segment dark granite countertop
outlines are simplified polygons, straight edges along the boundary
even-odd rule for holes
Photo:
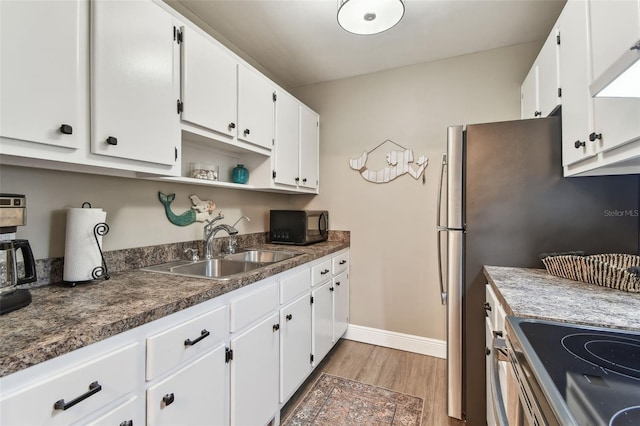
[[[203,279],[135,270],[114,273],[109,280],[70,288],[55,284],[31,289],[33,302],[25,308],[0,316],[0,378],[7,375],[121,333],[292,268],[349,247],[349,243],[341,241],[329,241],[302,247],[262,244],[261,248],[300,252],[302,255],[242,275],[230,280]]]
[[[553,320],[563,322],[640,331],[640,294],[617,290],[557,277],[549,274],[543,269],[535,269],[508,267],[484,266],[484,272],[490,283],[498,291],[496,295],[503,304],[508,315]]]

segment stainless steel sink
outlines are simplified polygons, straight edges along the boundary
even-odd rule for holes
[[[232,254],[225,255],[223,259],[229,260],[250,262],[269,263],[273,263],[293,258],[299,254],[289,252],[251,249],[247,249],[247,250]]]
[[[142,270],[177,275],[221,279],[229,279],[235,276],[295,257],[300,254],[288,252],[253,249],[250,249],[236,253],[227,255],[221,258],[217,258],[206,260],[194,261],[180,260],[158,265],[142,268]]]

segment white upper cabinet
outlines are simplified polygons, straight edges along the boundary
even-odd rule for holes
[[[230,139],[235,138],[237,123],[237,97],[236,93],[237,79],[236,71],[237,63],[232,57],[194,29],[186,26],[181,29],[182,37],[182,67],[181,82],[183,109],[181,115],[182,120],[218,133]]]
[[[1,86],[0,107],[0,136],[15,139],[75,149],[86,142],[88,135],[88,116],[86,110],[86,92],[84,87],[86,83],[85,64],[86,33],[81,32],[81,25],[86,26],[87,0],[63,1],[0,1],[0,42]]]
[[[275,183],[292,186],[296,186],[299,179],[299,134],[300,130],[299,117],[299,104],[297,100],[291,96],[283,92],[277,93],[276,112],[276,126],[274,164],[274,173],[273,178]]]
[[[180,134],[177,108],[178,92],[178,77],[174,66],[179,50],[174,39],[174,20],[169,13],[151,1],[103,1],[92,2],[91,39],[91,97],[92,109],[91,120],[92,130],[91,147],[93,153],[109,156],[168,165],[176,164]]]
[[[525,119],[539,117],[545,117],[551,114],[559,104],[559,96],[558,41],[556,28],[554,26],[554,30],[550,33],[532,67],[521,87],[521,118]]]
[[[269,149],[272,148],[274,136],[274,113],[275,91],[273,84],[263,76],[253,71],[242,65],[238,65],[238,118],[237,139]]]
[[[541,116],[549,115],[559,100],[562,106],[563,167],[565,176],[578,176],[640,173],[640,98],[615,98],[593,97],[592,88],[605,84],[620,57],[640,40],[640,0],[568,0],[559,18],[522,86],[522,118],[529,118],[533,96],[525,97],[525,93],[531,92],[535,81],[538,88],[537,110]],[[553,40],[559,35],[555,66],[552,52]],[[556,94],[552,89],[552,81],[556,81]]]
[[[590,0],[589,5],[590,13],[592,82],[602,75],[611,65],[635,44],[640,40],[640,5],[638,0]],[[605,152],[640,138],[640,98],[599,98],[594,98],[594,120],[591,137],[596,145],[596,150]]]
[[[537,59],[538,71],[538,110],[542,117],[549,116],[556,108],[560,102],[560,95],[559,90],[560,86],[559,77],[559,58],[558,60],[560,40],[558,30],[554,27],[544,44]]]
[[[277,92],[276,113],[275,146],[273,157],[273,182],[278,185],[284,185],[292,187],[301,192],[317,192],[319,179],[318,153],[319,141],[318,137],[319,131],[319,115],[285,92]]]
[[[538,66],[534,63],[522,84],[521,89],[521,119],[527,119],[541,116],[538,107]]]
[[[318,132],[319,130],[319,116],[313,111],[306,107],[301,105],[300,108],[300,176],[299,185],[302,187],[317,190],[319,182],[318,164],[319,148]]]
[[[563,167],[572,164],[591,156],[595,155],[595,145],[588,140],[589,129],[591,128],[591,115],[592,101],[588,87],[588,71],[589,67],[588,54],[587,3],[582,0],[569,0],[565,6],[559,19],[561,40],[560,49],[560,78],[562,82],[562,129],[563,151]]]
[[[590,17],[592,65],[592,80],[597,79],[610,66],[637,42],[640,38],[640,5],[638,0],[589,0]]]

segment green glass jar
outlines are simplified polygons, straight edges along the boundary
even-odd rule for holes
[[[247,169],[241,164],[239,164],[233,169],[232,174],[232,181],[235,183],[242,184],[246,184],[248,180],[249,176],[249,173]]]

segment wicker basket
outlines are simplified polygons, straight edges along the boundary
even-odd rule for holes
[[[555,276],[630,292],[640,292],[640,256],[624,254],[600,254],[587,256],[574,253],[570,254],[563,254],[541,255],[541,259],[549,273]]]

